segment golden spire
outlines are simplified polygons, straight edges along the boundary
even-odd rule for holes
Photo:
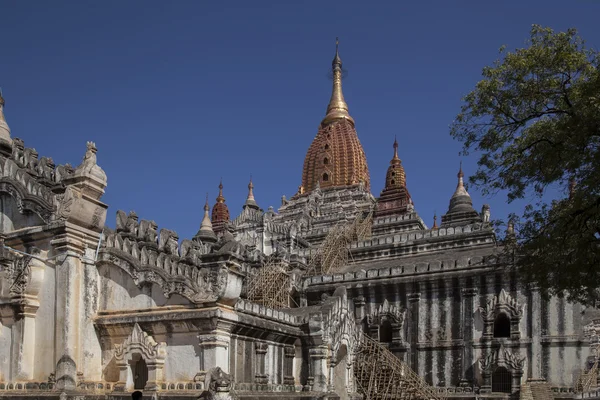
[[[345,101],[342,90],[342,61],[339,55],[339,39],[336,37],[336,53],[332,62],[333,82],[332,95],[327,109],[327,113],[321,124],[326,125],[341,119],[346,119],[354,126],[354,120],[349,114],[348,106]]]
[[[221,178],[219,186],[219,194],[217,198],[216,199],[217,203],[224,203],[225,201],[225,199],[223,195],[223,189],[222,178]]]
[[[434,212],[434,222],[432,228],[433,229],[438,229],[437,220],[437,213]]]
[[[398,145],[396,137],[393,145],[394,151],[394,155],[391,161],[390,160],[390,165],[397,165],[401,164],[401,161],[398,156]]]

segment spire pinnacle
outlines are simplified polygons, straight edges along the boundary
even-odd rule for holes
[[[394,154],[392,159],[390,162],[391,165],[397,165],[401,164],[401,161],[398,156],[398,144],[396,136],[395,137],[395,138],[393,146],[394,150]]]
[[[253,186],[252,176],[250,176],[250,181],[248,185],[248,195],[245,203],[243,207],[245,209],[248,207],[258,210],[259,208],[258,204],[256,202],[254,197],[253,190],[254,184]]]
[[[204,208],[204,211],[207,212],[210,210],[208,194],[208,191],[206,194],[206,200]]]
[[[345,101],[342,90],[342,77],[343,73],[342,66],[342,61],[339,55],[339,38],[336,37],[336,51],[335,56],[332,62],[333,81],[333,85],[331,98],[327,108],[327,112],[325,117],[322,122],[322,125],[327,125],[342,119],[348,120],[354,126],[354,120],[349,114],[348,106]]]
[[[437,220],[437,214],[438,213],[434,212],[434,219],[433,217],[434,222],[432,228],[433,229],[438,229]]]
[[[225,199],[223,195],[223,189],[222,178],[221,178],[219,186],[219,194],[217,198],[216,199],[217,203],[224,203],[225,201]]]
[[[206,193],[206,201],[204,207],[204,213],[199,230],[194,238],[195,239],[205,242],[216,242],[217,240],[216,234],[215,234],[209,213],[210,208],[208,201],[208,193]]]

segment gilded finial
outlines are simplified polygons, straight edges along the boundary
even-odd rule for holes
[[[438,213],[434,212],[434,222],[432,228],[433,229],[438,229],[437,220],[437,214]]]
[[[333,82],[332,95],[328,106],[326,115],[322,122],[322,125],[327,125],[336,121],[344,119],[348,121],[354,126],[354,120],[349,114],[349,110],[344,98],[342,90],[342,61],[339,55],[339,38],[336,37],[336,51],[335,56],[332,62]]]
[[[221,178],[219,186],[219,194],[216,200],[219,203],[224,203],[225,201],[225,199],[223,195],[223,189],[222,178]]]
[[[393,146],[394,150],[394,154],[392,159],[390,162],[391,165],[397,165],[401,163],[401,161],[398,156],[398,144],[396,136],[395,137],[395,138]]]

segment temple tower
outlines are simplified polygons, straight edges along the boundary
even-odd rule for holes
[[[356,132],[354,119],[350,116],[348,106],[344,98],[342,90],[342,61],[339,55],[338,43],[336,39],[336,52],[332,64],[333,82],[332,93],[325,117],[322,121],[316,136],[309,148],[305,158],[302,177],[302,184],[298,191],[300,195],[309,193],[317,187],[323,188],[334,187],[344,187],[356,185],[362,183],[366,189],[370,190],[370,180],[366,156]]]

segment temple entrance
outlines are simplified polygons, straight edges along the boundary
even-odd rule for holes
[[[505,393],[512,393],[512,376],[510,372],[504,367],[497,367],[492,376],[492,392]]]
[[[147,384],[148,378],[148,369],[144,360],[141,356],[139,359],[132,364],[132,368],[134,385],[134,390],[143,390]]]

